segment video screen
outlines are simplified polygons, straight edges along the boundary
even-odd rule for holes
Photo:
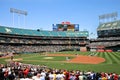
[[[53,24],[53,31],[79,31],[79,25],[77,24]]]

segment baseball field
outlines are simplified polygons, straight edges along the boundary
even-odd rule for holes
[[[120,74],[120,52],[87,52],[71,51],[67,51],[63,52],[56,52],[52,53],[54,52],[36,53],[27,53],[23,54],[15,55],[13,60],[16,61],[22,62],[23,63],[39,65],[45,65],[50,68],[64,69],[71,70],[77,70],[86,71],[91,70],[97,72],[105,72],[112,73],[114,72]],[[10,58],[8,57],[6,58],[0,58],[0,63],[4,63],[4,64],[9,62]]]

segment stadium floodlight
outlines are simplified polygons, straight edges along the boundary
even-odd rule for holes
[[[27,11],[19,10],[14,8],[10,8],[10,12],[13,13],[13,26],[14,26],[14,13],[18,14],[18,17],[19,17],[20,13],[21,15],[27,16],[28,14]],[[24,17],[24,25],[25,25],[25,17]],[[19,20],[18,20],[18,23],[19,23]],[[19,18],[18,18],[19,19]]]
[[[102,19],[103,20],[102,22],[103,24],[105,20],[109,21],[111,18],[112,21],[117,20],[118,14],[117,12],[112,12],[114,13],[104,14],[99,16],[99,22],[100,24]]]
[[[27,11],[20,10],[12,8],[10,8],[10,12],[13,13],[21,14],[27,16],[28,12],[27,14]]]

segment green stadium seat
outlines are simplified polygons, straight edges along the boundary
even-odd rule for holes
[[[37,36],[48,36],[59,37],[57,36],[62,37],[80,37],[84,36],[88,37],[88,32],[82,31],[75,32],[69,31],[70,32],[66,31],[41,31],[26,29],[13,28],[2,26],[0,26],[0,33],[14,34],[17,35],[24,35]]]

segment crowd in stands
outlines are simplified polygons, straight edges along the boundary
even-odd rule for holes
[[[4,39],[0,37],[1,39],[0,38],[0,43],[18,43],[31,44],[70,44],[68,43],[75,44],[80,44],[78,43],[82,41],[83,43],[83,40],[79,41],[78,39],[71,39],[73,40],[69,39],[63,39],[61,40],[57,39],[59,40],[49,39],[21,39],[17,38],[19,39],[15,38],[4,38]]]
[[[79,48],[79,46],[75,46],[65,45],[67,46],[63,45],[44,45],[46,46],[38,45],[40,46],[36,45],[15,45],[17,46],[13,45],[15,46],[11,45],[0,45],[0,52],[4,53],[9,52],[15,53],[28,52],[57,52],[65,49],[74,48]]]
[[[113,47],[114,52],[115,51],[119,51],[119,47],[116,47],[120,45],[120,37],[109,37],[99,38],[99,37],[96,39],[92,39],[90,40],[90,44],[87,46],[89,46],[91,50],[89,51],[96,51],[97,47],[98,46],[111,47]],[[114,46],[115,46],[115,47],[114,48]],[[111,48],[110,47],[110,49],[111,49]]]
[[[109,37],[106,37],[102,38],[97,38],[97,40],[120,40],[120,37],[111,37],[107,38]]]
[[[0,64],[0,80],[120,80],[120,75],[116,74],[118,73],[113,73],[97,72],[92,71],[88,70],[90,71],[73,70],[58,69],[52,68],[48,68],[48,66],[42,65],[41,66],[39,65],[26,64],[18,62],[10,61],[11,62],[6,65]]]
[[[90,46],[102,46],[100,45],[105,46],[107,47],[108,46],[115,46],[119,44],[120,44],[120,41],[108,41],[110,42],[107,41],[105,42],[94,42],[90,43],[89,47]]]
[[[24,38],[26,37],[21,38],[17,37],[19,38],[15,37],[14,38],[12,37],[0,37],[0,52],[4,53],[9,52],[15,53],[26,52],[55,52],[71,48],[79,49],[80,47],[80,45],[84,45],[80,43],[83,43],[83,41],[85,46],[87,44],[83,38],[70,38],[72,39],[68,38],[64,38],[60,39],[54,38],[56,39],[52,38],[53,39],[49,38],[39,38],[41,37],[37,38],[28,38],[30,37]]]
[[[89,40],[94,42],[95,41],[104,41],[102,40],[107,41],[113,40],[111,41],[116,40],[120,40],[120,37],[108,37],[110,38],[107,37],[103,38],[99,38],[95,39],[91,39]]]

